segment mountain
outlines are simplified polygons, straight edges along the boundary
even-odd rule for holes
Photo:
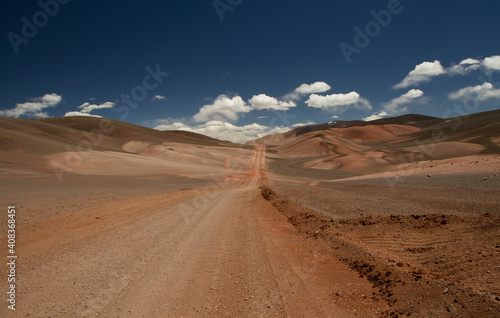
[[[336,171],[354,173],[369,173],[407,162],[452,158],[480,154],[500,154],[500,110],[486,112],[445,119],[412,114],[366,122],[362,121],[334,121],[318,125],[298,127],[285,133],[271,135],[240,145],[185,131],[161,131],[113,120],[91,117],[71,117],[40,119],[20,119],[0,117],[0,173],[44,173],[100,175],[156,175],[173,174],[192,177],[203,177],[210,173],[225,175],[231,173],[227,167],[243,170],[254,146],[258,144],[266,144],[269,169],[286,173],[300,171],[303,175],[325,171]]]
[[[275,160],[271,165],[275,166],[287,160],[286,166],[296,169],[305,168],[324,170],[340,170],[352,172],[372,172],[383,167],[408,162],[451,158],[479,154],[500,154],[500,109],[471,115],[444,119],[412,114],[366,122],[362,121],[335,121],[318,125],[299,127],[285,133],[271,135],[249,142],[249,144],[265,144]]]
[[[185,131],[161,131],[117,121],[92,117],[70,117],[39,119],[21,119],[0,117],[0,170],[9,173],[29,172],[34,173],[67,173],[105,175],[142,175],[192,173],[200,172],[212,168],[216,170],[224,169],[228,157],[241,155],[240,153],[248,150],[232,143]]]

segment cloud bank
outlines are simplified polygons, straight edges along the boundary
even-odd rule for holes
[[[239,126],[223,121],[214,120],[202,124],[194,125],[188,125],[180,122],[176,122],[172,124],[163,125],[159,125],[153,128],[159,130],[181,130],[188,131],[205,135],[221,140],[225,140],[237,143],[243,143],[249,140],[257,139],[269,134],[282,133],[290,130],[290,127],[269,127],[255,123],[243,126]]]

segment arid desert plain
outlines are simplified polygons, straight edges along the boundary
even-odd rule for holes
[[[102,118],[73,117],[42,119],[19,119],[0,117],[0,176],[2,209],[15,206],[16,234],[16,311],[7,309],[8,265],[0,266],[3,296],[0,317],[396,317],[500,317],[500,110],[445,119],[416,115],[406,115],[367,122],[343,121],[300,127],[286,133],[270,135],[241,145],[182,131],[160,131]],[[7,221],[0,223],[0,256],[8,256]]]

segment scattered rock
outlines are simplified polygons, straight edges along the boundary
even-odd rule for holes
[[[447,307],[448,312],[453,313],[455,313],[457,310],[457,308],[451,304]]]
[[[480,180],[486,181],[484,180],[488,180],[488,178],[487,177],[484,177]]]
[[[429,175],[427,175],[427,178],[431,178],[432,177],[429,173]]]

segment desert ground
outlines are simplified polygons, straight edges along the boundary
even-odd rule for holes
[[[300,127],[284,134],[272,135],[240,145],[186,132],[163,132],[105,119],[72,117],[35,120],[0,118],[0,197],[5,211],[9,205],[16,205],[16,311],[11,311],[3,300],[0,317],[470,317],[500,317],[500,110],[457,118],[443,119],[412,115],[370,122],[332,122],[323,125]],[[7,217],[0,224],[0,255],[7,256]],[[5,264],[0,271],[6,296],[8,268]]]

